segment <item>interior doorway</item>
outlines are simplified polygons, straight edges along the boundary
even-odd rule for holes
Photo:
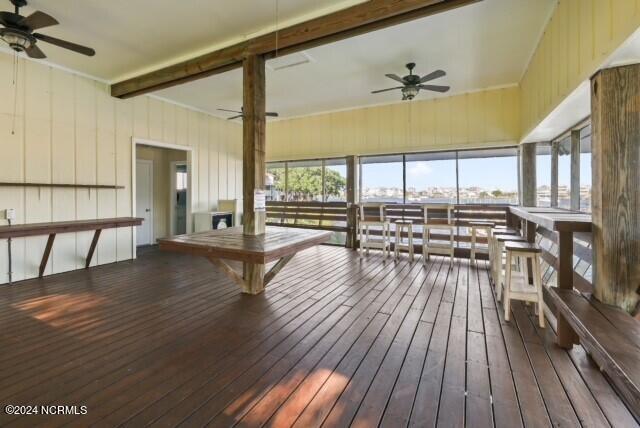
[[[136,216],[144,219],[143,224],[136,228],[136,246],[154,245],[160,239],[174,235],[188,233],[191,228],[191,210],[190,206],[191,196],[191,148],[187,147],[139,139],[133,139],[133,168],[135,169],[133,177],[134,203],[133,211]]]
[[[170,171],[171,177],[170,196],[171,204],[170,229],[171,235],[185,234],[187,229],[187,210],[188,172],[186,162],[178,161],[171,162]]]
[[[144,219],[141,225],[137,227],[136,242],[137,246],[151,245],[153,242],[153,187],[153,161],[145,159],[136,159],[136,217],[140,217]]]

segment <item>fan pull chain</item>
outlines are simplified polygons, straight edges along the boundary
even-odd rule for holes
[[[279,0],[275,0],[276,28],[276,32],[275,37],[276,35],[275,48],[275,55],[276,59],[278,57],[279,39]]]
[[[17,112],[18,80],[18,54],[16,51],[14,55],[13,68],[13,77],[12,82],[14,89],[13,111],[12,120],[11,135],[15,135],[15,125]]]

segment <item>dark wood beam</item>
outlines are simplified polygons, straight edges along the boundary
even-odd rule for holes
[[[184,61],[111,85],[111,95],[120,98],[127,98],[173,86],[242,67],[244,59],[251,55],[260,55],[268,59],[276,55],[276,50],[279,56],[352,37],[467,5],[482,0],[370,0],[360,4],[280,30],[264,35]]]

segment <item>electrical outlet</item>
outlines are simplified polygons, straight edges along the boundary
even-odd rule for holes
[[[5,209],[5,219],[8,220],[15,220],[16,213],[15,215],[15,209],[11,208],[7,208],[9,209]]]

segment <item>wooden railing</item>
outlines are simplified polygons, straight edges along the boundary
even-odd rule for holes
[[[325,230],[337,232],[349,232],[349,227],[347,224],[347,202],[287,201],[267,201],[267,225],[276,226],[285,226]]]

